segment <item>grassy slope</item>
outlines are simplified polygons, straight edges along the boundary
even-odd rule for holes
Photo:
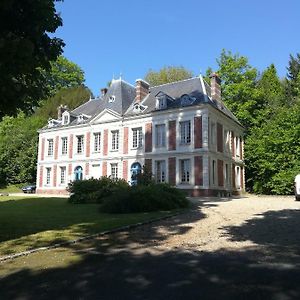
[[[98,205],[73,205],[68,203],[66,198],[44,198],[0,197],[0,257],[8,254],[15,253],[33,248],[49,245],[54,243],[72,240],[76,238],[110,229],[121,226],[147,220],[169,214],[169,212],[161,212],[117,215],[101,214],[98,211]]]
[[[0,193],[22,193],[21,187],[25,186],[27,184],[21,184],[17,185],[9,185],[5,187],[1,188],[0,189]],[[1,202],[1,198],[0,200]]]

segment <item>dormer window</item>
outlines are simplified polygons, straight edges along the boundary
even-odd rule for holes
[[[56,126],[61,122],[59,121],[54,119],[50,119],[49,121],[48,119],[48,128],[51,128]]]
[[[159,96],[161,97],[157,97],[156,100],[156,109],[160,110],[162,109],[166,109],[167,107],[167,100],[165,96]]]
[[[68,112],[64,112],[62,116],[62,124],[64,125],[68,125],[70,122],[70,116]]]
[[[195,102],[196,98],[194,97],[190,97],[189,95],[185,94],[181,96],[181,106],[187,106],[191,105]]]
[[[115,100],[115,96],[113,95],[112,94],[109,98],[109,103],[113,103]]]
[[[77,116],[77,123],[81,123],[85,121],[89,118],[90,118],[90,116],[83,114],[81,114]]]
[[[143,112],[147,107],[139,103],[135,103],[133,106],[133,112],[140,113],[138,112]]]

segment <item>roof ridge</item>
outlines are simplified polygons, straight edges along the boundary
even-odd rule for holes
[[[167,85],[177,84],[176,83],[188,81],[190,80],[199,78],[199,76],[194,76],[196,77],[193,77],[186,79],[176,81],[172,82],[159,85],[151,87],[149,88],[151,89]]]

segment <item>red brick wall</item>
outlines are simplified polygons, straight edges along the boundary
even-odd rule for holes
[[[176,185],[176,159],[175,157],[171,157],[169,158],[168,159],[168,164],[169,180],[169,184],[174,185]]]
[[[217,123],[217,151],[222,153],[223,151],[223,126],[219,123]]]
[[[107,162],[103,162],[102,165],[102,176],[107,176]]]
[[[123,154],[128,154],[128,127],[124,127],[123,140]]]
[[[218,159],[217,161],[217,165],[218,181],[218,186],[223,187],[224,185],[224,176],[223,165],[223,161]]]
[[[125,160],[123,162],[123,179],[127,181],[128,179],[128,162],[129,161]]]
[[[69,164],[68,167],[68,175],[71,176],[72,174],[72,170],[73,172],[72,168],[72,164]]]
[[[234,138],[235,136],[233,130],[231,133],[231,145],[232,153],[232,157],[235,157],[235,145]]]
[[[236,188],[235,181],[235,166],[233,163],[232,168],[232,188],[235,189]]]
[[[57,165],[54,165],[53,168],[53,186],[56,187],[57,183]]]
[[[89,163],[86,163],[85,166],[85,175],[89,175]]]
[[[202,148],[202,116],[199,116],[194,118],[194,148]]]
[[[152,152],[152,123],[146,123],[145,128],[145,152]]]
[[[176,150],[176,122],[174,119],[173,121],[169,121],[169,146],[168,150]]]
[[[69,152],[69,158],[71,159],[73,156],[73,134],[71,134],[69,138],[69,150],[68,148]]]
[[[103,154],[105,157],[108,153],[108,130],[106,129],[104,130],[103,139]]]
[[[241,178],[240,183],[241,181],[241,189],[244,190],[244,175],[243,177],[244,173],[244,169],[242,166],[241,169],[240,174]]]
[[[152,159],[145,159],[145,166],[151,173],[152,171]]]
[[[243,147],[244,147],[243,143],[243,139],[241,137],[240,139],[240,159],[243,159]]]
[[[40,166],[39,171],[39,187],[42,187],[43,185],[43,168],[44,167]]]
[[[202,156],[195,156],[194,161],[194,169],[195,181],[195,185],[203,185],[203,160]]]
[[[45,150],[45,138],[42,138],[41,147],[41,160],[44,160]]]
[[[86,137],[86,157],[90,157],[90,143],[91,133],[89,132],[87,132]]]
[[[54,153],[54,159],[57,160],[58,156],[58,152],[59,142],[59,138],[57,135],[55,138]]]

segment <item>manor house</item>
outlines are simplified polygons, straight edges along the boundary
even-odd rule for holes
[[[101,96],[90,100],[73,110],[63,106],[59,106],[57,119],[51,119],[46,126],[39,131],[39,142],[37,180],[37,193],[49,193],[62,194],[67,193],[66,188],[70,181],[107,176],[114,178],[122,178],[134,185],[138,174],[144,165],[151,171],[156,182],[165,182],[184,190],[191,196],[212,195],[228,195],[241,193],[244,189],[243,127],[221,100],[220,78],[212,73],[209,85],[201,76],[176,82],[151,87],[144,80],[138,79],[134,86],[121,79],[111,81],[110,87],[101,90]]]

